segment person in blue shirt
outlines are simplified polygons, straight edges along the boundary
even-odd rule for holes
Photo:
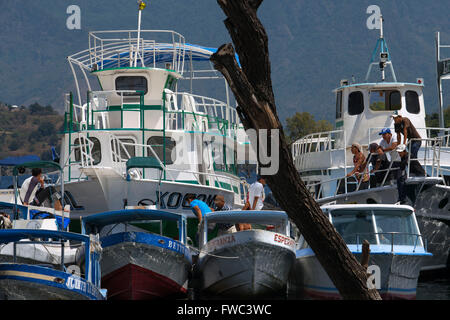
[[[194,194],[190,194],[190,195],[186,197],[186,199],[190,206],[192,210],[192,211],[197,217],[199,221],[199,225],[202,221],[202,218],[208,213],[213,211],[206,203],[198,199],[195,199],[195,195]]]

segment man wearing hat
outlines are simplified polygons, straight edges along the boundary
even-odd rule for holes
[[[403,144],[407,144],[408,140],[413,139],[421,139],[421,137],[412,123],[409,119],[397,114],[393,115],[395,131],[397,134],[397,140],[402,144],[401,138],[401,134],[403,134]],[[417,159],[417,155],[422,143],[421,140],[415,140],[411,143],[410,147],[411,159]]]
[[[387,154],[387,159],[392,162],[391,152],[396,149],[399,143],[396,137],[392,135],[390,128],[385,128],[378,134],[382,136],[382,139],[379,144],[383,152]]]

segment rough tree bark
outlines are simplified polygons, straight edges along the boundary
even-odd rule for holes
[[[344,299],[357,299],[362,300],[381,299],[378,291],[367,289],[367,276],[366,271],[348,249],[342,238],[336,231],[306,188],[294,166],[289,148],[286,142],[282,126],[277,115],[271,79],[271,69],[268,48],[268,38],[264,28],[257,16],[257,11],[263,0],[216,0],[228,18],[224,22],[230,34],[239,56],[241,67],[237,63],[234,50],[232,44],[226,44],[221,46],[211,59],[216,69],[222,73],[228,82],[235,96],[239,106],[237,110],[245,129],[268,129],[269,133],[271,129],[279,130],[280,142],[279,159],[280,167],[277,174],[265,178],[275,197],[283,209],[298,227],[336,287]]]

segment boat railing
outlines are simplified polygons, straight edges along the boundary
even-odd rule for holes
[[[61,271],[68,272],[64,258],[65,247],[67,246],[67,241],[70,241],[70,244],[75,243],[84,245],[84,252],[85,256],[84,263],[84,274],[78,275],[81,277],[99,287],[101,277],[99,259],[100,261],[101,247],[97,236],[90,235],[90,236],[70,232],[47,230],[19,229],[10,229],[8,230],[0,230],[0,244],[12,243],[13,247],[13,263],[17,263],[18,254],[17,249],[18,245],[34,244],[51,245],[61,245],[61,257],[58,264]]]
[[[165,99],[164,101],[166,113],[166,129],[171,130],[198,131],[203,132],[216,131],[224,136],[237,137],[237,130],[243,129],[238,116],[236,109],[223,102],[216,99],[184,92],[178,93],[173,92],[169,89],[165,89]]]
[[[123,130],[162,131],[167,130],[189,132],[210,132],[235,139],[239,138],[238,131],[244,129],[239,119],[236,109],[221,101],[213,98],[187,93],[178,93],[165,89],[163,99],[154,105],[148,106],[144,104],[143,92],[126,90],[94,91],[88,91],[88,102],[82,106],[74,104],[72,94],[66,94],[65,132],[69,133],[87,130]]]
[[[172,168],[165,165],[156,152],[153,147],[162,147],[162,145],[146,145],[137,143],[125,142],[119,140],[115,135],[111,134],[112,147],[111,150],[111,158],[116,161],[113,161],[115,170],[121,175],[124,175],[126,168],[126,162],[132,158],[127,149],[127,145],[136,148],[142,148],[143,155],[147,157],[150,156],[155,158],[159,162],[163,175],[163,180],[167,181],[178,182],[174,174],[177,173],[192,174],[196,179],[197,183],[203,184],[201,177],[203,176],[217,185],[220,186],[225,182],[229,182],[231,187],[236,186],[238,190],[238,194],[242,194],[239,187],[243,182],[237,177],[233,177],[229,175],[210,173],[212,172],[201,172],[193,170]],[[139,176],[134,178],[141,179],[145,179],[145,174],[139,174]]]
[[[125,65],[129,67],[145,66],[148,67],[159,67],[158,60],[159,57],[165,57],[164,62],[160,63],[164,68],[163,63],[170,63],[170,69],[179,73],[183,73],[185,61],[185,40],[183,36],[175,31],[167,30],[126,30],[109,30],[105,31],[97,31],[89,33],[89,48],[70,56],[68,59],[70,63],[74,63],[89,71],[101,70],[109,68],[119,68]]]
[[[294,142],[291,147],[291,151],[296,168],[300,170],[306,169],[305,164],[306,159],[310,153],[327,152],[335,151],[339,150],[345,152],[347,148],[346,143],[346,132],[343,130],[336,130],[334,131],[322,132],[310,134]]]
[[[415,252],[418,247],[422,247],[427,252],[427,239],[420,234],[413,233],[397,232],[378,232],[376,233],[357,233],[346,235],[345,234],[344,239],[349,246],[350,242],[346,240],[350,237],[356,237],[356,241],[357,251],[359,251],[362,245],[363,241],[371,237],[375,237],[376,244],[379,245],[383,245],[383,244],[391,246],[391,253],[394,253],[394,246],[397,245],[408,246],[412,245],[410,241],[406,240],[407,238],[414,239],[413,252]],[[403,239],[399,238],[403,236]]]

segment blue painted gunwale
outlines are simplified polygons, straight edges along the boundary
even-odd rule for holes
[[[130,242],[149,245],[150,246],[158,247],[165,250],[169,250],[177,253],[183,255],[185,259],[192,263],[192,258],[191,253],[188,247],[180,242],[171,238],[155,234],[142,232],[136,232],[133,231],[129,232],[123,232],[109,235],[100,239],[102,247],[105,248],[113,246],[121,243]]]
[[[91,300],[103,300],[106,298],[101,294],[100,290],[91,283],[80,277],[58,270],[53,269],[46,267],[34,265],[11,263],[2,263],[0,266],[0,280],[9,279],[32,283],[41,286],[49,286],[77,293]],[[62,283],[36,278],[33,274],[48,276],[63,279],[65,283]],[[29,276],[23,275],[5,275],[1,273],[8,272],[7,271],[29,273]],[[73,285],[74,281],[77,285]]]

